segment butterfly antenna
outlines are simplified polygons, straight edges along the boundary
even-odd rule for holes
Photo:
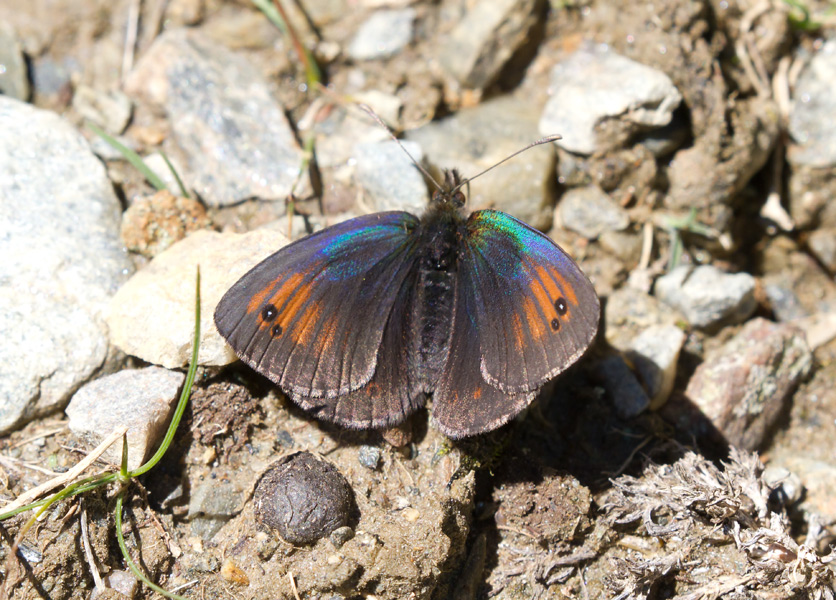
[[[365,112],[379,124],[382,128],[388,132],[390,136],[410,159],[413,163],[428,180],[432,182],[439,191],[442,191],[442,187],[432,176],[410,153],[402,143],[395,135],[391,129],[374,111],[371,107],[364,103],[357,103],[357,106]]]
[[[457,185],[452,191],[453,192],[457,191],[463,186],[470,183],[472,181],[520,154],[534,147],[560,140],[562,136],[557,134],[544,137],[533,142],[518,150],[496,163],[473,176],[466,179]]]

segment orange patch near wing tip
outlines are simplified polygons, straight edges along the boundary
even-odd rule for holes
[[[550,303],[560,297],[565,297],[568,303],[577,305],[578,300],[573,287],[565,278],[556,267],[537,266],[536,273],[545,286],[546,290],[550,297]]]

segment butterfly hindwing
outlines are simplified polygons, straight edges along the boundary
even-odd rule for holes
[[[367,384],[375,372],[378,352],[389,317],[404,281],[413,270],[417,218],[405,212],[388,212],[363,216],[336,225],[294,242],[263,261],[244,276],[224,295],[215,312],[216,327],[244,362],[276,383],[292,396],[314,398],[334,398],[358,389]]]
[[[478,319],[474,318],[478,311],[474,295],[465,290],[463,282],[459,280],[457,287],[453,322],[448,353],[444,369],[434,391],[432,417],[438,429],[447,436],[456,439],[493,430],[506,423],[530,403],[536,392],[507,393],[488,383],[482,375],[479,358],[485,331],[478,326]]]
[[[317,398],[293,395],[295,402],[321,419],[347,427],[360,429],[390,427],[397,425],[424,403],[425,395],[409,368],[409,341],[411,334],[407,314],[411,310],[415,289],[415,270],[401,286],[389,316],[382,340],[373,377],[362,388],[334,398]]]
[[[458,266],[459,284],[468,304],[469,318],[478,334],[482,377],[493,386],[508,394],[522,394],[534,391],[575,362],[587,349],[597,332],[600,307],[594,287],[575,262],[547,236],[506,213],[490,210],[472,212],[465,225],[466,233],[462,241]]]

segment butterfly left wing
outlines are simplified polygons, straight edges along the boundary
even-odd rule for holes
[[[358,389],[367,384],[374,374],[385,328],[402,284],[413,270],[415,237],[413,233],[418,224],[417,218],[404,211],[368,215],[338,224],[292,243],[258,264],[227,291],[215,311],[215,325],[244,362],[273,381],[291,396],[332,399]]]
[[[459,278],[468,306],[468,317],[479,336],[482,377],[494,387],[508,394],[521,394],[534,391],[574,363],[587,349],[597,333],[601,305],[593,285],[573,260],[547,236],[506,213],[492,210],[472,212],[466,223],[459,262]]]

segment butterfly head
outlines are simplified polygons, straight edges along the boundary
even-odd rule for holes
[[[465,194],[460,189],[467,184],[469,180],[463,179],[458,171],[454,169],[444,171],[444,182],[433,194],[431,205],[448,207],[458,210],[463,208],[466,202]]]

